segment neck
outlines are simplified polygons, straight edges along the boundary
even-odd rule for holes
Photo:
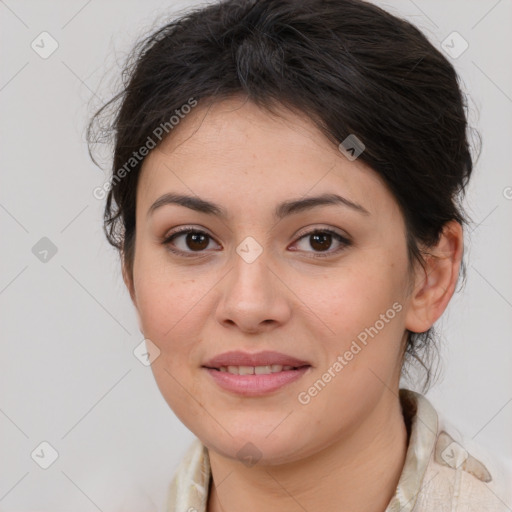
[[[404,463],[407,449],[408,435],[398,396],[387,393],[387,401],[383,399],[369,417],[353,431],[310,457],[280,466],[263,466],[257,465],[247,468],[237,461],[223,457],[209,449],[211,469],[213,478],[207,508],[207,512],[232,512],[242,510],[246,512],[269,511],[290,512],[300,510],[338,510],[364,512],[384,512],[396,489]]]

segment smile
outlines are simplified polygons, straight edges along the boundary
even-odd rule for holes
[[[279,365],[266,365],[264,366],[231,366],[216,368],[212,368],[204,367],[217,386],[224,390],[231,392],[235,394],[250,397],[261,396],[278,390],[287,385],[300,379],[312,366],[306,365],[300,367],[296,367]]]
[[[212,368],[224,372],[228,372],[232,374],[242,375],[263,374],[277,373],[278,372],[298,369],[300,367],[295,367],[287,365],[283,366],[284,365],[274,364],[275,365],[253,366],[223,366],[219,368]]]

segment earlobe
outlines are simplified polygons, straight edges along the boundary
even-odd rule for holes
[[[424,269],[418,264],[415,287],[410,299],[410,302],[406,317],[406,329],[418,333],[427,331],[443,313],[452,297],[457,283],[463,252],[463,233],[461,224],[456,221],[450,221],[445,226],[436,247],[429,248],[426,252]]]

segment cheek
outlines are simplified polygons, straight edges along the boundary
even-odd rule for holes
[[[139,310],[144,334],[158,346],[164,358],[175,361],[179,355],[181,362],[184,362],[183,357],[191,356],[201,330],[201,326],[205,321],[205,314],[206,302],[203,297],[207,291],[192,280],[170,282],[165,280],[148,280],[140,287],[139,296]]]
[[[306,291],[307,285],[303,286],[303,295],[306,299],[305,303],[320,317],[331,330],[333,335],[340,336],[344,339],[358,334],[358,332],[372,325],[396,302],[402,302],[402,279],[392,271],[384,272],[382,267],[373,269],[368,265],[362,264],[360,268],[353,267],[349,269],[344,269],[336,274],[332,273],[324,280],[316,280]]]
[[[351,272],[326,286],[324,294],[316,293],[312,295],[310,306],[329,328],[328,334],[321,339],[324,353],[316,375],[305,384],[303,391],[308,394],[310,389],[315,397],[316,389],[323,389],[324,383],[326,392],[322,391],[311,401],[317,418],[328,416],[333,409],[340,408],[347,411],[347,419],[371,410],[378,396],[393,383],[400,373],[400,352],[404,326],[402,298],[399,293],[400,287],[400,276],[381,272],[372,273],[367,266],[364,273]]]
[[[168,338],[172,337],[175,331],[180,329],[183,324],[190,320],[186,313],[193,308],[194,303],[198,302],[200,295],[194,291],[195,281],[180,276],[179,272],[168,263],[165,252],[151,247],[147,241],[137,246],[136,257],[134,263],[134,283],[137,301],[137,305],[146,336],[151,339],[159,345],[164,343]]]
[[[327,358],[324,362],[326,372],[337,361],[338,355],[343,357],[342,365],[343,369],[336,374],[342,377],[335,380],[344,388],[356,390],[363,385],[370,385],[372,380],[378,383],[376,375],[386,382],[399,371],[401,343],[404,328],[404,320],[402,312],[405,308],[401,291],[404,285],[402,275],[396,271],[397,266],[388,265],[387,269],[381,265],[371,265],[361,262],[347,270],[338,274],[337,278],[331,276],[318,288],[318,280],[309,296],[308,306],[328,327],[321,330],[326,333],[323,343]]]
[[[162,395],[171,408],[184,424],[193,429],[196,424],[194,417],[201,414],[201,410],[190,397],[201,397],[201,390],[194,377],[198,360],[197,351],[206,304],[201,299],[208,290],[203,290],[199,280],[181,279],[174,274],[170,276],[163,266],[154,265],[142,266],[142,259],[137,276],[136,288],[139,311],[144,335],[158,347],[160,353],[151,366],[154,377]]]

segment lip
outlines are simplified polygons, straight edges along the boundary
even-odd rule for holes
[[[204,368],[220,388],[242,396],[251,397],[261,396],[275,391],[286,385],[298,380],[307,372],[311,369],[311,366],[303,366],[295,370],[288,370],[275,373],[265,374],[238,375],[227,372],[222,372],[216,369],[208,368]]]
[[[278,365],[297,367],[306,366],[312,366],[309,362],[281,353],[273,351],[264,351],[255,353],[251,353],[240,351],[230,351],[217,355],[202,365],[203,367],[217,369],[223,366],[255,366]]]

